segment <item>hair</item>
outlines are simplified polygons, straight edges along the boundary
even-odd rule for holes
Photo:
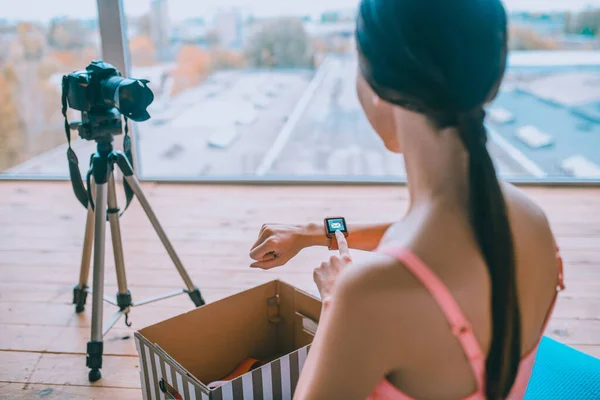
[[[520,317],[517,293],[514,247],[506,205],[493,163],[487,150],[484,105],[496,96],[506,68],[507,48],[507,16],[500,0],[361,0],[357,26],[357,40],[361,73],[378,96],[388,102],[426,115],[440,129],[455,127],[468,154],[469,212],[471,227],[489,272],[491,286],[492,340],[486,363],[485,393],[488,399],[494,400],[508,396],[516,377],[521,356]]]

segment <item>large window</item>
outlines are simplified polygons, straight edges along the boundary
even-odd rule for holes
[[[152,80],[158,97],[152,108],[153,119],[139,126],[139,150],[143,176],[165,178],[174,177],[195,178],[229,176],[282,177],[391,177],[403,175],[401,156],[388,153],[370,127],[360,108],[355,92],[356,57],[354,39],[355,1],[323,2],[321,9],[313,2],[279,6],[275,9],[258,1],[244,5],[217,1],[204,1],[195,8],[183,0],[153,0],[140,10],[127,6],[129,40],[134,74]],[[490,150],[502,175],[513,178],[600,178],[600,43],[597,36],[600,10],[585,11],[569,2],[563,2],[572,12],[552,12],[550,6],[511,2],[507,4],[511,13],[511,53],[508,74],[501,93],[489,109]]]
[[[311,1],[175,0],[123,0],[132,77],[148,79],[156,98],[150,108],[151,120],[137,124],[136,148],[140,177],[147,179],[258,179],[396,180],[404,176],[402,157],[387,152],[363,114],[355,94],[356,60],[354,37],[356,0]],[[488,108],[489,148],[501,176],[519,180],[553,180],[600,179],[600,1],[555,0],[550,2],[506,0],[510,16],[510,52],[508,72],[499,95]],[[55,69],[48,73],[55,92],[45,95],[57,104],[45,103],[46,118],[32,102],[27,110],[18,99],[4,106],[8,115],[21,115],[1,122],[0,138],[9,137],[23,142],[7,142],[8,160],[0,168],[9,171],[43,172],[36,162],[20,164],[62,142],[56,80],[67,69],[84,67],[98,51],[98,33],[93,15],[71,12],[71,18],[52,19],[50,15],[26,26],[39,28],[43,50],[31,65],[52,64]],[[1,46],[19,39],[22,15],[3,22]],[[4,91],[18,97],[20,86],[36,92],[36,101],[43,102],[40,84],[34,85],[28,79],[12,83],[13,89]],[[4,72],[0,79],[12,79],[20,71],[1,49],[0,58]],[[89,0],[76,9],[96,10]],[[59,159],[61,173],[67,174],[66,160]],[[50,121],[59,128],[50,133]],[[1,136],[10,130],[21,133]]]
[[[66,139],[61,111],[61,81],[64,74],[84,67],[93,59],[100,57],[100,38],[98,27],[96,4],[95,0],[62,0],[49,3],[41,2],[0,0],[0,99],[0,172],[9,175],[66,176],[68,170],[66,158]],[[86,165],[90,150],[88,144],[76,140],[74,146],[82,162]],[[73,111],[69,118],[74,119],[81,118]]]

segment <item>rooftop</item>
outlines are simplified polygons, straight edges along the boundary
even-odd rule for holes
[[[583,50],[579,51],[566,50],[564,51],[513,51],[509,54],[508,61],[509,68],[517,68],[528,67],[533,68],[546,67],[554,69],[559,68],[576,68],[587,67],[598,68],[600,65],[600,51]]]
[[[511,114],[511,119],[503,123],[489,122],[489,128],[501,136],[513,150],[520,152],[539,167],[545,176],[577,176],[578,174],[562,166],[568,159],[576,156],[585,158],[592,165],[600,166],[600,67],[597,71],[569,72],[550,74],[531,80],[525,79],[512,85],[509,89],[501,92],[490,108],[494,110],[502,109]],[[548,145],[537,147],[523,140],[518,133],[526,127],[531,127],[549,138]],[[599,177],[599,175],[593,174],[589,177]]]
[[[250,69],[215,72],[206,82],[169,97],[170,81],[159,78],[165,70],[157,66],[137,70],[139,77],[153,77],[157,98],[150,108],[151,120],[137,125],[139,131],[137,147],[142,176],[150,178],[191,178],[230,176],[379,177],[395,178],[404,176],[402,157],[388,153],[364,116],[355,93],[356,60],[352,57],[330,56],[317,72],[301,69],[259,70]],[[600,52],[513,52],[501,93],[489,108],[490,151],[501,175],[512,178],[600,178]],[[11,169],[7,173],[68,175],[64,146]],[[90,143],[77,143],[81,160],[86,160],[95,146]],[[537,132],[535,140],[523,135],[523,131]],[[542,136],[544,145],[534,145]],[[574,157],[582,162],[572,163]]]

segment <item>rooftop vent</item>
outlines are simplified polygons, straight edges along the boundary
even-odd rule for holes
[[[539,130],[534,126],[528,125],[518,129],[516,135],[520,140],[526,144],[531,148],[535,149],[552,146],[554,143],[554,138],[550,135]]]

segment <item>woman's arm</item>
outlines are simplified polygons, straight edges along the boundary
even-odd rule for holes
[[[324,224],[310,223],[303,225],[271,224],[264,224],[260,231],[258,239],[250,251],[250,257],[257,262],[250,265],[257,268],[268,269],[283,265],[305,248],[315,246],[329,246],[329,238],[325,235]],[[376,249],[384,234],[393,223],[378,223],[374,224],[348,224],[349,235],[347,240],[349,248],[367,251],[372,251]]]
[[[331,297],[325,300],[317,332],[299,380],[294,399],[301,400],[330,399],[363,400],[368,397],[385,375],[394,368],[392,355],[398,351],[390,351],[390,344],[385,329],[389,323],[389,316],[381,305],[381,295],[378,291],[378,281],[380,277],[374,276],[370,266],[352,266],[337,279]]]

